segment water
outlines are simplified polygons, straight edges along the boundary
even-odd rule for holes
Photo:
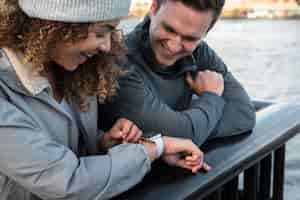
[[[252,98],[268,100],[279,102],[287,102],[300,103],[300,20],[278,20],[274,21],[268,20],[221,20],[212,31],[208,35],[206,39],[209,44],[223,59],[233,73],[245,87]],[[288,142],[287,148],[286,163],[285,199],[290,200],[300,200],[299,187],[300,189],[300,156],[297,154],[300,149],[300,134]],[[131,19],[120,25],[129,31],[138,23],[139,19]]]

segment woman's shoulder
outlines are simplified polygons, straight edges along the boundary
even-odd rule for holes
[[[13,71],[11,67],[11,65],[3,49],[0,48],[0,71]]]
[[[6,93],[18,93],[27,94],[27,92],[17,77],[17,76],[13,71],[1,70],[0,68],[0,95],[5,92]]]
[[[22,85],[8,59],[3,50],[4,49],[0,49],[0,96],[5,90],[7,94],[9,90],[10,93],[15,92],[26,94],[27,92],[23,86],[22,88]]]

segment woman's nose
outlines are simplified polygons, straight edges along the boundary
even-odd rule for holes
[[[107,53],[111,51],[111,34],[106,34],[102,39],[99,45],[99,50],[105,53]]]

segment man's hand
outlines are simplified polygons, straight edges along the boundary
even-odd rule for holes
[[[208,172],[211,168],[208,164],[204,162],[204,155],[203,153],[191,140],[164,136],[163,138],[164,142],[164,151],[162,159],[168,164],[172,166],[175,166],[184,168],[190,170],[194,173],[195,173],[202,168]]]
[[[98,146],[100,151],[101,150],[107,150],[113,146],[117,144],[124,143],[136,143],[141,136],[142,136],[142,132],[134,123],[129,120],[122,118],[117,121],[109,131],[104,134],[100,141]]]
[[[190,73],[187,73],[186,78],[186,80],[191,89],[197,94],[200,95],[204,92],[212,92],[220,96],[223,94],[224,88],[224,82],[223,78],[221,74],[213,71],[206,70],[204,71],[199,71],[194,79],[192,77]]]

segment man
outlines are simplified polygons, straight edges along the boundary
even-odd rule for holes
[[[120,93],[113,103],[100,110],[106,112],[103,127],[108,128],[118,117],[125,117],[133,121],[145,132],[152,131],[174,136],[189,138],[199,145],[211,138],[222,137],[240,134],[253,128],[255,123],[255,110],[245,90],[229,71],[221,59],[208,45],[203,39],[218,19],[224,5],[224,0],[153,0],[149,14],[128,36],[127,43],[129,49],[128,56],[128,74],[120,82]]]

